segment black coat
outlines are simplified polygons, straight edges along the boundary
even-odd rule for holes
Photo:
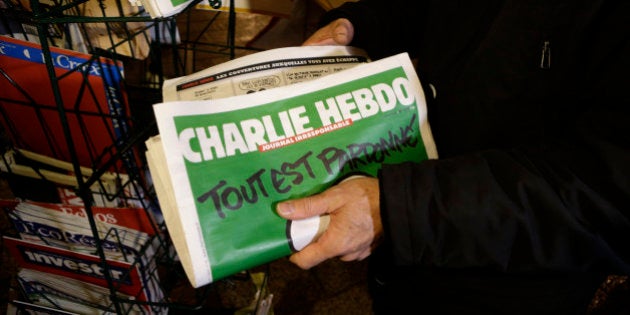
[[[373,256],[380,257],[376,274],[380,297],[391,297],[387,308],[404,305],[426,309],[430,304],[447,313],[582,314],[602,279],[609,274],[630,275],[630,1],[541,0],[523,1],[367,1],[348,3],[328,13],[322,23],[341,17],[348,17],[356,28],[352,45],[365,48],[374,60],[406,50],[417,60],[417,71],[427,96],[429,119],[440,158],[413,165],[385,165],[380,175],[382,215],[387,241]]]

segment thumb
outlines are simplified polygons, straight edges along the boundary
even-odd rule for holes
[[[348,45],[352,40],[354,36],[354,30],[353,26],[349,21],[345,19],[340,19],[342,20],[338,20],[334,26],[332,37],[335,44],[340,45]]]
[[[295,220],[303,219],[326,213],[328,213],[328,203],[321,193],[312,196],[281,202],[277,204],[276,209],[278,214],[286,219]]]
[[[302,46],[315,45],[348,45],[352,41],[354,34],[354,28],[351,22],[348,19],[342,18],[336,20],[321,28],[311,35],[307,40],[303,42]]]

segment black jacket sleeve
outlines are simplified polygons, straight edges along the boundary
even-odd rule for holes
[[[630,274],[630,97],[630,6],[624,1],[594,1],[584,4],[568,1],[537,2],[515,1],[422,1],[419,11],[410,12],[403,1],[365,1],[346,4],[330,13],[324,22],[343,16],[349,18],[355,26],[355,39],[352,44],[366,49],[375,58],[406,50],[419,59],[418,70],[421,81],[436,85],[437,96],[429,101],[429,118],[441,158],[417,164],[385,165],[380,175],[382,214],[387,240],[397,264],[448,267],[481,267],[513,272],[538,271],[596,271]],[[541,51],[545,43],[551,45],[550,65]]]
[[[418,25],[423,19],[419,19],[418,12],[424,12],[421,10],[410,10],[410,4],[403,1],[395,1],[388,3],[381,1],[366,0],[357,2],[347,2],[339,7],[327,13],[320,21],[320,26],[323,26],[336,19],[342,17],[350,18],[355,28],[355,33],[351,45],[363,48],[370,53],[371,59],[377,59],[402,52],[408,52],[412,54],[409,43],[415,42],[418,36]],[[408,25],[413,27],[401,27],[400,23],[395,23],[395,21],[409,21]]]
[[[630,134],[629,121],[614,113],[593,114],[583,121],[586,130],[584,146],[565,151],[555,146],[532,151],[510,150],[488,150],[420,164],[402,165],[385,165],[381,175],[383,220],[397,264],[463,268],[470,267],[489,267],[511,272],[550,271],[597,271],[621,274],[630,274],[628,242],[630,238],[630,222],[628,218],[630,163],[627,138]],[[619,134],[603,135],[600,128],[608,129],[615,124],[620,127],[611,129]],[[624,141],[625,149],[614,147]]]

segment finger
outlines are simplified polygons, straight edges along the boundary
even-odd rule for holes
[[[328,206],[326,200],[320,197],[320,195],[313,195],[313,196],[281,202],[276,206],[278,214],[286,219],[295,220],[303,219],[326,213],[328,212]]]
[[[317,243],[313,243],[306,247],[302,251],[292,254],[290,257],[290,261],[295,264],[302,269],[306,270],[311,268],[335,256],[330,254],[321,246]]]
[[[330,213],[336,209],[343,201],[339,196],[338,188],[333,187],[321,193],[307,197],[281,202],[276,206],[278,214],[286,219],[297,220],[312,217],[318,215]]]

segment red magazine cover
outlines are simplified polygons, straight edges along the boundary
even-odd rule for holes
[[[25,268],[62,276],[82,281],[107,288],[108,286],[104,269],[98,256],[84,254],[50,246],[41,245],[19,239],[3,236],[4,245],[20,268]],[[146,294],[152,294],[148,288],[148,275],[142,275],[138,268],[130,263],[108,260],[107,263],[116,291],[132,296],[139,301],[156,301]]]
[[[64,105],[65,115],[80,164],[84,166],[91,166],[104,152],[127,134],[130,123],[128,106],[122,82],[123,74],[123,64],[103,57],[94,58],[93,56],[69,50],[52,47],[50,49],[57,80]],[[0,98],[1,121],[3,126],[17,147],[62,160],[72,162],[62,125],[62,120],[56,104],[50,79],[40,45],[0,35],[0,90],[2,94]]]

